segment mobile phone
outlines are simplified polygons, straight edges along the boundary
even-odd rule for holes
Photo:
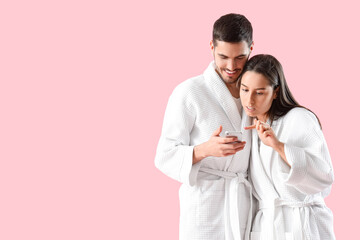
[[[241,142],[242,140],[242,132],[238,131],[225,131],[225,136],[228,137],[233,137],[233,136],[238,138],[238,142]]]

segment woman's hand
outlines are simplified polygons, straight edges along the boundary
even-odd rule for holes
[[[256,129],[259,137],[264,144],[270,147],[271,147],[280,154],[281,158],[291,167],[286,158],[286,157],[284,149],[284,143],[280,142],[277,138],[273,130],[270,126],[270,125],[266,123],[256,119],[254,119],[254,124],[245,128],[245,130],[254,129]]]
[[[280,143],[275,134],[273,130],[270,126],[270,125],[259,120],[255,119],[254,120],[254,124],[245,128],[246,130],[251,129],[256,129],[259,137],[264,144],[271,147],[275,149],[279,144]]]

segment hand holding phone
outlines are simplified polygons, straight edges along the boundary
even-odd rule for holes
[[[237,137],[238,140],[235,142],[241,142],[242,140],[242,132],[238,131],[225,131],[225,137]]]

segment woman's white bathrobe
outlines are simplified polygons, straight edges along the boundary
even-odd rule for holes
[[[314,114],[303,108],[295,108],[273,123],[272,127],[278,139],[285,144],[285,154],[291,168],[282,160],[279,154],[270,147],[264,145],[258,137],[256,129],[252,130],[253,135],[250,168],[251,177],[254,187],[254,195],[259,201],[259,209],[254,219],[251,236],[251,240],[298,240],[302,239],[313,240],[330,240],[335,239],[333,228],[333,218],[331,210],[325,206],[324,198],[330,193],[331,186],[334,179],[333,169],[327,145],[317,119]]]
[[[213,61],[202,75],[190,79],[177,86],[170,97],[165,114],[162,131],[156,154],[155,165],[164,173],[170,177],[182,183],[179,191],[180,205],[180,239],[190,240],[195,239],[213,240],[232,239],[249,239],[251,221],[247,218],[251,212],[251,187],[247,179],[247,172],[249,160],[251,141],[251,132],[242,130],[252,122],[244,112],[240,114],[233,97],[222,80],[215,71],[215,66]],[[220,125],[224,126],[220,136],[224,137],[224,131],[244,131],[243,140],[247,142],[245,148],[233,156],[223,157],[209,157],[192,166],[193,150],[194,146],[209,140],[212,134]]]

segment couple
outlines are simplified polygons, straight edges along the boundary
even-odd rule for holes
[[[210,44],[214,59],[202,75],[190,79],[177,86],[169,98],[155,160],[155,164],[163,173],[182,183],[179,191],[180,203],[180,239],[188,240],[192,239],[221,240],[256,239],[269,240],[334,239],[332,211],[325,206],[324,198],[329,194],[333,180],[333,171],[329,153],[321,128],[320,122],[314,113],[298,104],[292,95],[287,85],[281,64],[271,55],[257,55],[249,59],[253,44],[251,23],[241,14],[227,14],[218,19],[213,26],[213,38]],[[225,137],[224,131],[242,131],[241,140],[234,137]]]

